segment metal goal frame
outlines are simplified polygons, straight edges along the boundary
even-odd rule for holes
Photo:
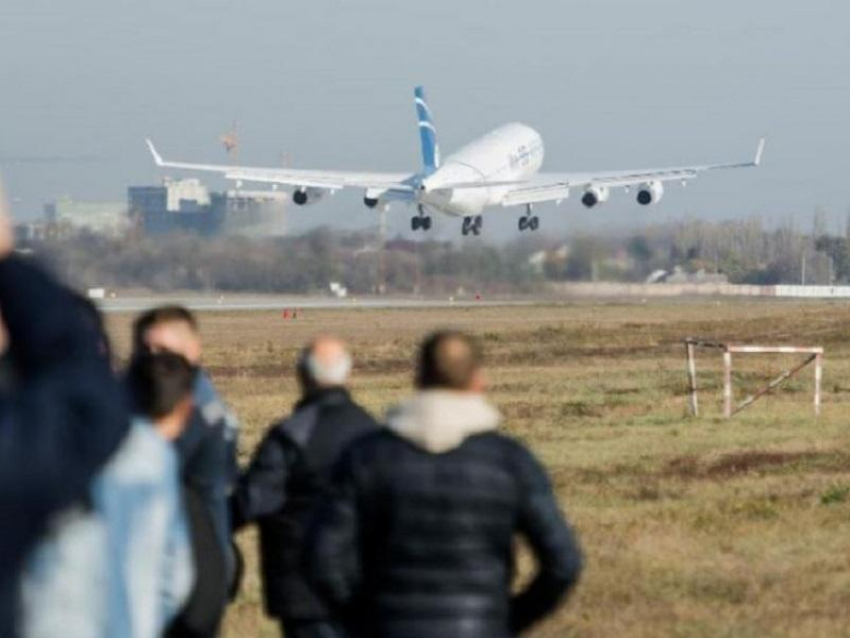
[[[687,353],[687,366],[689,393],[689,405],[692,416],[698,416],[699,412],[695,350],[701,348],[721,350],[723,355],[724,380],[723,385],[723,416],[728,419],[745,409],[789,379],[814,361],[814,394],[813,403],[815,415],[819,417],[821,410],[821,393],[824,351],[822,347],[767,346],[751,345],[737,345],[702,339],[688,338],[684,340]],[[732,376],[733,354],[797,354],[808,355],[802,362],[785,371],[765,386],[736,405],[734,403]]]

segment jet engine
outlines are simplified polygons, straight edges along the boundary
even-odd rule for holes
[[[664,195],[664,187],[662,182],[654,181],[641,186],[639,190],[638,190],[636,199],[639,204],[643,206],[648,206],[658,203]]]
[[[607,201],[610,196],[610,191],[608,187],[595,185],[588,188],[585,192],[581,200],[583,205],[587,208],[592,208],[599,204]]]
[[[292,195],[292,201],[299,206],[303,206],[317,203],[324,196],[325,192],[323,189],[313,188],[301,188],[294,191]]]
[[[370,188],[366,190],[364,198],[364,205],[370,209],[375,209],[382,205],[385,208],[387,204],[383,197],[387,193],[387,189]]]

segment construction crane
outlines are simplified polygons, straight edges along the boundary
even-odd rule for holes
[[[225,151],[230,159],[230,165],[239,166],[239,147],[238,122],[234,119],[231,130],[227,132],[220,137],[220,140],[224,147]]]

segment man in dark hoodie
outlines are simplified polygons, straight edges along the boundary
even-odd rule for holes
[[[544,468],[523,445],[496,431],[501,415],[484,398],[485,381],[481,370],[479,350],[473,340],[459,333],[445,332],[428,337],[421,349],[417,378],[418,394],[388,414],[388,429],[363,438],[348,449],[337,468],[334,489],[314,520],[308,552],[309,572],[316,587],[353,636],[373,638],[504,638],[517,635],[555,609],[576,582],[582,566],[578,545],[560,509]],[[537,575],[527,588],[512,596],[514,573],[514,538],[524,535],[537,559]]]
[[[58,514],[87,498],[93,479],[119,447],[130,425],[122,395],[103,350],[103,336],[94,328],[77,298],[38,268],[13,255],[13,232],[0,195],[0,312],[5,340],[4,366],[8,367],[0,394],[0,637],[16,636],[20,578],[25,561]]]
[[[343,634],[306,580],[302,571],[304,531],[316,502],[324,493],[330,481],[333,466],[343,449],[355,439],[377,429],[377,424],[367,412],[354,402],[345,387],[352,367],[352,360],[344,343],[334,337],[320,337],[302,351],[296,368],[303,395],[291,416],[272,426],[259,447],[248,469],[240,479],[232,499],[234,527],[257,521],[260,529],[261,559],[267,613],[279,621],[286,638],[337,638]]]

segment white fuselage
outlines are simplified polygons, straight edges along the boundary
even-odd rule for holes
[[[422,180],[418,201],[445,214],[460,216],[479,215],[483,208],[500,204],[504,196],[512,187],[505,182],[526,180],[538,172],[542,166],[544,155],[544,146],[541,136],[533,129],[523,124],[513,123],[501,127],[470,143],[445,159],[440,168]],[[492,183],[494,185],[478,188],[451,188],[451,184],[469,184]]]

